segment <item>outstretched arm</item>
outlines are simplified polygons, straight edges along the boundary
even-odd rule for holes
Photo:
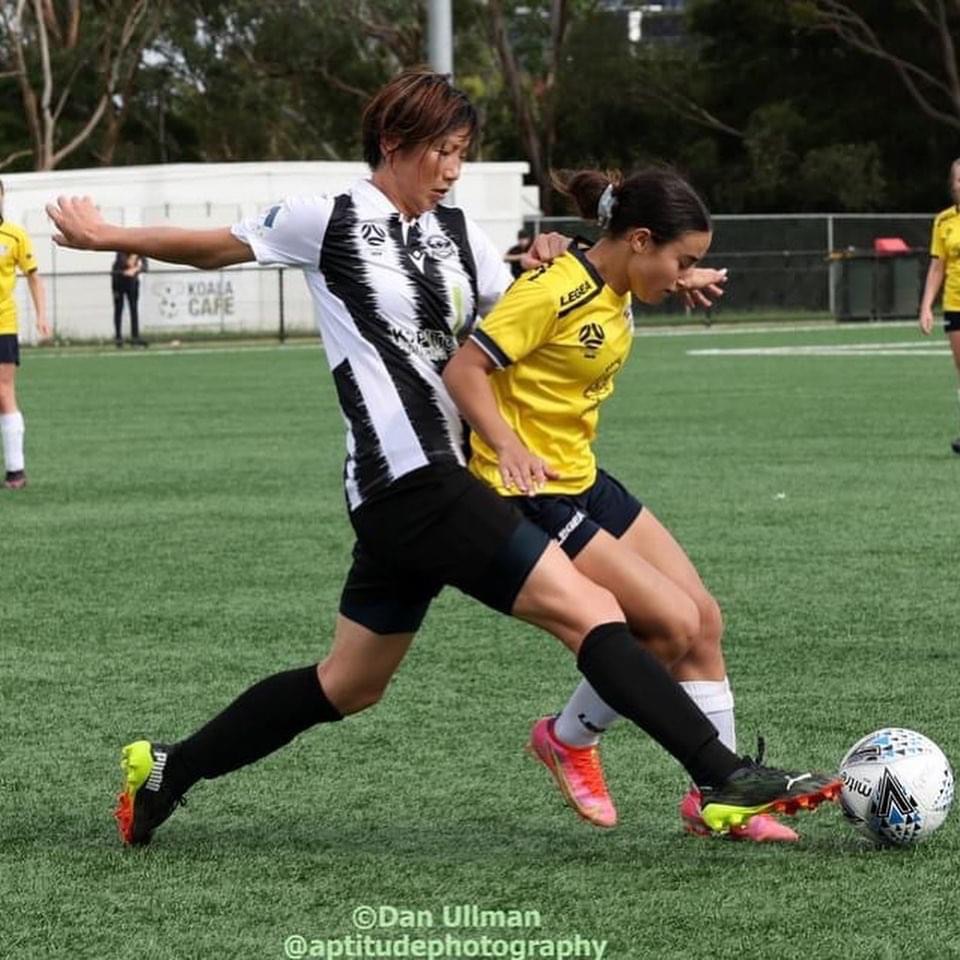
[[[58,245],[86,250],[122,250],[171,263],[184,264],[202,269],[211,269],[254,260],[254,254],[250,246],[235,237],[228,227],[206,230],[187,229],[174,227],[122,227],[105,222],[92,199],[60,196],[55,203],[48,204],[45,209],[58,230],[52,238]]]
[[[443,373],[443,381],[465,419],[491,449],[496,452],[503,481],[507,488],[514,487],[523,494],[532,495],[542,488],[548,479],[555,479],[558,475],[527,449],[499,412],[489,378],[494,366],[487,354],[474,343],[468,340],[447,364]]]

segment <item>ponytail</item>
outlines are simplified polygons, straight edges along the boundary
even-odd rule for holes
[[[552,181],[556,190],[570,198],[582,218],[595,221],[606,235],[617,238],[630,230],[640,227],[649,229],[655,243],[670,242],[685,232],[710,230],[710,216],[705,204],[690,184],[672,169],[654,167],[641,170],[624,179],[619,171],[602,172],[595,170],[563,171],[553,174]]]

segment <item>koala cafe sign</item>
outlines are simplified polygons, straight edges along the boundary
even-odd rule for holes
[[[180,276],[163,277],[155,275],[149,282],[149,303],[144,305],[153,313],[152,319],[156,324],[174,326],[219,324],[225,319],[234,317],[236,307],[233,280],[222,276],[201,276],[187,279]]]

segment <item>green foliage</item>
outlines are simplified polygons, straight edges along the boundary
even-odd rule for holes
[[[805,156],[799,172],[800,190],[806,204],[813,208],[847,211],[866,211],[886,209],[885,197],[887,184],[883,175],[880,151],[877,144],[850,144],[840,143],[812,149]]]

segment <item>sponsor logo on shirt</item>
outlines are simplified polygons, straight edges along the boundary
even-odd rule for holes
[[[406,353],[414,353],[431,362],[448,360],[457,349],[458,343],[454,335],[435,330],[406,330],[396,327],[391,327],[390,332],[393,339]]]
[[[428,255],[436,258],[445,259],[454,254],[454,247],[450,239],[443,235],[439,234],[434,234],[427,237],[424,242]]]
[[[617,373],[623,364],[622,358],[618,358],[610,363],[599,377],[585,388],[583,392],[584,396],[589,399],[596,399],[604,394],[608,389],[613,376]]]

